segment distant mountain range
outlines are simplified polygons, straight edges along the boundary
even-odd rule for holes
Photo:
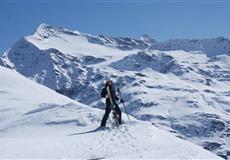
[[[33,35],[27,36],[18,41],[15,45],[4,53],[0,60],[0,65],[13,69],[25,76],[62,94],[80,102],[95,108],[105,108],[101,100],[100,93],[105,81],[110,78],[114,81],[115,87],[120,89],[129,113],[137,119],[153,123],[160,128],[169,131],[170,133],[199,145],[226,159],[230,159],[230,108],[230,40],[222,37],[211,39],[174,39],[163,42],[159,42],[151,37],[144,35],[138,39],[118,37],[118,38],[102,35],[96,36],[92,35],[55,27],[45,24],[41,24]]]

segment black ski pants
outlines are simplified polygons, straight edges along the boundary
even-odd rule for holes
[[[106,124],[106,122],[108,118],[111,111],[111,103],[110,102],[106,100],[106,106],[105,113],[103,117],[101,122],[101,126],[105,126]],[[121,111],[117,103],[116,102],[112,103],[114,104],[115,110],[118,116],[118,121],[120,125],[121,123]]]

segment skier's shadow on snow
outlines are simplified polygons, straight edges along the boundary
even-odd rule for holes
[[[96,132],[106,130],[100,127],[97,128],[89,131],[77,133],[75,133],[67,135],[68,136],[80,135],[84,134],[95,133]]]

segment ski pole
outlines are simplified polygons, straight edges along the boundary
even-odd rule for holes
[[[122,101],[123,106],[125,111],[128,118],[129,121],[130,119],[128,113],[125,106],[124,101]],[[121,93],[119,89],[119,87],[117,90],[121,99],[123,100],[122,95],[121,97]]]

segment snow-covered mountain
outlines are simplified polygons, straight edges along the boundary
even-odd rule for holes
[[[3,66],[14,69],[23,75],[60,93],[87,105],[96,108],[103,108],[105,104],[101,103],[100,92],[106,79],[111,78],[113,79],[117,88],[121,88],[123,98],[129,113],[137,119],[152,122],[156,126],[180,137],[202,146],[220,156],[226,158],[230,158],[230,112],[229,108],[230,104],[230,71],[229,40],[224,38],[197,40],[171,40],[164,42],[159,42],[145,35],[139,39],[125,38],[114,38],[107,36],[95,36],[65,29],[53,27],[45,24],[41,24],[33,35],[25,37],[18,41],[12,48],[5,52],[0,61]]]
[[[173,39],[163,42],[156,43],[151,46],[151,49],[154,50],[162,50],[167,51],[176,50],[195,51],[201,51],[207,54],[209,57],[219,55],[219,54],[223,54],[230,55],[230,40],[227,38],[221,37],[217,37],[219,38],[207,39]]]
[[[212,159],[219,159],[221,158],[191,143],[187,142],[172,135],[153,126],[149,123],[136,120],[134,118],[119,128],[116,127],[103,130],[96,129],[99,123],[103,112],[101,110],[89,107],[72,100],[57,93],[24,77],[15,71],[0,67],[0,109],[1,113],[0,118],[0,150],[0,159],[6,159],[27,158],[31,159],[36,158],[73,158],[90,159],[147,158],[174,158],[178,159],[182,158],[203,159],[207,158]],[[114,125],[110,121],[108,126]]]

